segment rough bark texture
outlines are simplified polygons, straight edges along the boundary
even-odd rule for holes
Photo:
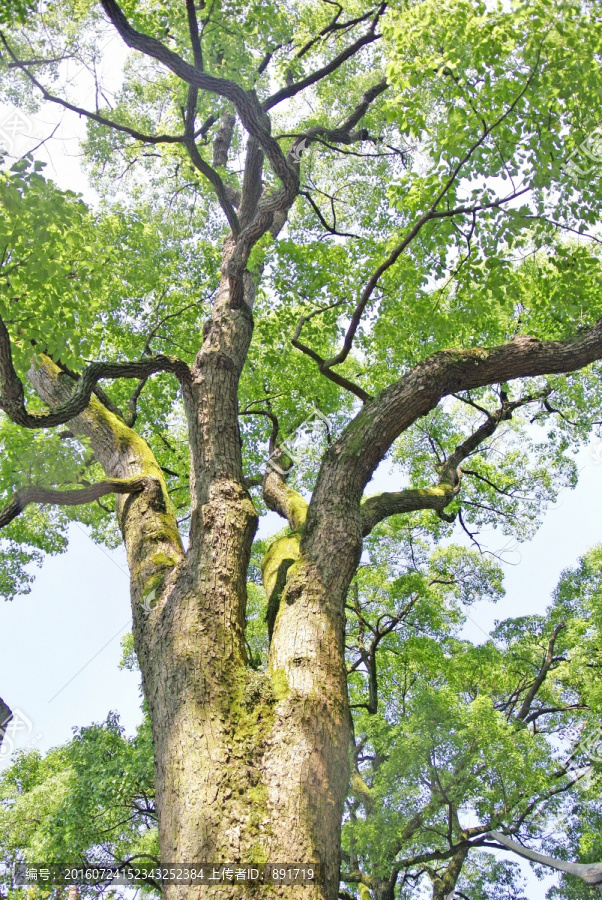
[[[431,877],[432,881],[432,900],[452,900],[455,892],[455,887],[461,872],[463,865],[468,854],[468,847],[452,857],[443,875],[437,875],[433,873]]]
[[[298,558],[286,579],[286,589],[274,627],[268,672],[261,676],[248,669],[244,641],[246,573],[258,516],[243,485],[237,402],[238,382],[252,333],[253,281],[245,275],[245,304],[232,310],[227,268],[232,247],[226,245],[222,283],[185,396],[191,439],[193,507],[190,550],[184,554],[162,476],[147,444],[92,396],[87,408],[69,424],[73,432],[89,439],[109,478],[144,476],[143,490],[117,502],[130,566],[135,645],[151,716],[155,751],[156,797],[160,818],[160,854],[164,862],[322,863],[326,885],[305,889],[306,895],[335,897],[338,886],[340,823],[347,782],[349,726],[344,665],[344,596],[358,556],[359,542],[346,568],[324,566],[324,558]],[[46,358],[29,375],[39,394],[53,408],[67,402],[74,383]],[[241,885],[218,888],[171,886],[164,891],[167,898],[241,894]],[[301,530],[308,505],[281,484],[293,507],[292,523]],[[265,892],[286,894],[299,889],[288,886]]]

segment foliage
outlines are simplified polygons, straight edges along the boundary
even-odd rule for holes
[[[155,813],[153,803],[153,769],[150,725],[146,717],[133,739],[125,736],[117,714],[111,712],[104,723],[75,729],[71,742],[52,750],[42,757],[38,751],[19,753],[12,766],[0,775],[0,827],[2,861],[9,866],[23,859],[31,863],[51,860],[59,864],[87,866],[118,865],[138,860],[154,866],[158,857]],[[89,888],[88,895],[95,896],[99,889]],[[20,892],[14,887],[15,897]]]

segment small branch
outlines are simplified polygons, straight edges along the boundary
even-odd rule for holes
[[[329,129],[323,126],[314,126],[294,142],[289,154],[301,145],[305,146],[313,140],[321,138],[334,144],[350,144],[371,139],[366,129],[361,129],[357,131],[352,130],[366,114],[370,106],[378,96],[384,92],[388,86],[387,82],[384,78],[364,92],[359,104],[341,126]]]
[[[195,301],[194,303],[190,303],[176,311],[166,315],[156,323],[146,337],[145,344],[142,353],[147,356],[151,356],[151,342],[156,336],[158,332],[165,323],[171,319],[178,317],[189,310],[198,307],[199,303]],[[161,296],[162,301],[168,291],[164,291]]]
[[[542,394],[535,396],[528,396],[515,401],[503,400],[502,405],[496,412],[492,413],[469,400],[464,401],[487,416],[487,420],[471,435],[454,449],[452,454],[439,464],[439,485],[424,489],[407,489],[399,492],[385,493],[369,498],[363,502],[361,509],[362,521],[362,533],[365,537],[383,519],[393,515],[426,509],[434,510],[444,520],[449,521],[443,511],[460,491],[462,476],[465,471],[476,475],[472,470],[464,470],[460,468],[462,462],[470,456],[485,440],[493,435],[501,422],[509,420],[516,409],[548,395],[551,389],[547,388]]]
[[[332,21],[319,32],[319,34],[310,40],[295,54],[295,58],[299,59],[308,53],[315,44],[325,37],[336,32],[350,29],[355,26],[367,20],[373,16],[375,11],[374,9],[370,9],[367,13],[345,22],[337,22],[342,12],[342,7],[339,6],[337,12]]]
[[[566,628],[566,624],[562,621],[554,630],[549,642],[545,656],[539,672],[533,684],[527,693],[516,718],[521,721],[526,721],[531,709],[531,706],[540,688],[544,682],[553,663],[554,657],[554,647],[559,633]]]
[[[133,392],[128,402],[127,413],[124,418],[124,420],[129,427],[132,428],[137,420],[138,414],[137,406],[138,400],[149,378],[145,377],[140,379]]]
[[[300,191],[299,194],[307,199],[313,209],[322,225],[328,233],[337,236],[344,237],[357,238],[357,235],[336,230],[336,221],[331,227],[324,218],[320,209],[317,205],[308,191]]]
[[[297,349],[309,356],[316,362],[321,373],[330,380],[352,393],[364,402],[370,400],[371,396],[359,386],[337,373],[325,368],[325,360],[314,350],[301,342],[299,339],[304,324],[315,316],[340,305],[344,302],[338,301],[325,307],[320,308],[307,315],[300,317],[291,344]]]
[[[21,70],[35,87],[40,91],[44,100],[59,105],[68,110],[112,129],[129,135],[137,141],[153,145],[164,143],[185,143],[185,135],[169,135],[165,134],[155,135],[149,135],[127,126],[109,119],[99,114],[73,104],[48,92],[38,79],[27,69],[27,62],[19,60],[5,38],[4,34],[0,33],[0,39],[13,61],[12,66]]]
[[[238,413],[241,416],[263,416],[269,419],[272,424],[272,428],[269,440],[269,450],[271,454],[276,449],[276,442],[279,430],[279,423],[275,414],[268,410],[261,410],[246,408]]]
[[[351,45],[344,50],[327,65],[299,81],[281,89],[264,101],[263,108],[267,111],[275,106],[283,100],[288,99],[336,71],[342,64],[355,55],[365,46],[379,39],[380,36],[376,34],[376,28],[379,20],[386,10],[386,3],[381,3],[367,33],[362,36]]]
[[[340,352],[332,358],[324,362],[323,368],[327,370],[336,365],[340,364],[347,358],[364,311],[380,279],[396,262],[406,248],[414,239],[426,223],[434,219],[445,218],[492,208],[496,208],[526,192],[528,188],[515,192],[502,200],[470,207],[460,207],[450,210],[437,211],[437,207],[454,183],[461,170],[494,129],[512,112],[528,88],[536,72],[534,68],[525,85],[512,103],[498,118],[492,125],[485,128],[482,135],[472,146],[458,163],[428,209],[416,222],[407,234],[375,271],[362,292],[353,314]]]

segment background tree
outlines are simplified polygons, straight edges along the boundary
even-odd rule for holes
[[[493,859],[481,850],[493,843],[492,831],[529,841],[554,831],[566,855],[567,843],[557,822],[570,811],[575,821],[588,822],[593,812],[589,802],[596,788],[585,797],[581,786],[589,753],[574,746],[594,728],[599,716],[591,674],[582,651],[583,628],[588,629],[593,647],[600,643],[589,616],[556,602],[546,615],[500,621],[488,641],[478,646],[456,639],[457,624],[433,625],[433,611],[443,608],[429,596],[424,619],[419,603],[406,606],[402,626],[391,631],[382,607],[371,614],[360,592],[354,610],[359,657],[365,657],[367,633],[375,650],[352,678],[352,701],[357,698],[355,722],[356,765],[348,801],[349,817],[343,832],[345,866],[342,878],[351,886],[363,883],[377,898],[414,897],[426,879],[434,900],[456,895],[482,900],[492,896],[514,898],[523,897],[516,865]],[[435,556],[435,590],[488,594],[486,576],[495,590],[497,573],[476,563],[480,580],[453,547],[444,565],[440,550]],[[378,668],[378,694],[373,686]]]
[[[42,528],[34,504],[66,506],[103,502],[86,515],[99,539],[111,540],[103,498],[112,493],[130,568],[134,640],[152,725],[160,855],[163,860],[310,861],[323,864],[324,883],[309,892],[330,899],[338,893],[340,831],[348,780],[351,731],[345,664],[345,606],[366,538],[386,518],[429,510],[451,531],[453,515],[468,530],[493,520],[524,536],[555,491],[576,477],[567,450],[590,430],[600,385],[593,372],[565,378],[602,358],[597,237],[578,237],[599,219],[600,189],[595,178],[577,184],[561,165],[592,126],[592,99],[601,94],[597,13],[590,6],[544,0],[507,9],[463,2],[387,5],[303,3],[271,4],[76,1],[28,13],[24,26],[2,31],[2,84],[10,99],[30,106],[44,99],[89,119],[85,151],[105,198],[105,209],[89,215],[73,197],[61,198],[25,162],[5,175],[0,310],[0,399],[12,465],[5,478],[8,577],[26,560],[17,554],[61,549],[67,513]],[[247,574],[258,517],[267,507],[281,514],[290,531],[271,545],[262,564],[270,625],[268,667],[258,678],[246,646]],[[291,475],[283,440],[317,407],[330,421],[329,436],[314,462]],[[406,488],[374,497],[364,495],[373,473],[390,452],[400,454],[409,476]],[[129,46],[120,85],[102,83],[107,33]],[[70,89],[74,64],[90,73],[96,106],[86,109]],[[530,417],[541,425],[539,455],[520,447],[520,431]],[[169,886],[167,899],[201,894],[203,889]],[[38,231],[19,216],[46,210]]]

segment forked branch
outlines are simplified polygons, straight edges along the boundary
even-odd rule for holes
[[[434,409],[444,397],[463,391],[520,378],[574,372],[602,358],[602,320],[563,341],[544,341],[526,336],[519,336],[507,343],[493,347],[440,351],[424,359],[402,377],[366,403],[329,450],[318,479],[311,502],[309,517],[322,515],[331,505],[333,482],[350,503],[359,505],[366,485],[396,438],[405,431],[418,419]]]
[[[368,31],[340,53],[329,63],[299,81],[279,90],[263,103],[263,107],[266,111],[274,107],[283,100],[294,96],[305,89],[325,78],[340,68],[343,63],[354,56],[365,46],[379,39],[380,35],[375,32],[380,19],[386,10],[387,4],[381,3],[371,23]]]
[[[363,290],[355,307],[340,351],[333,357],[325,360],[315,354],[321,374],[336,382],[332,376],[331,369],[345,361],[351,351],[353,343],[363,315],[381,278],[397,261],[427,223],[438,219],[454,217],[458,215],[474,214],[481,211],[500,208],[527,192],[529,188],[515,190],[505,197],[483,204],[476,204],[469,206],[460,206],[450,209],[439,209],[439,205],[457,181],[464,167],[496,128],[500,126],[516,107],[528,89],[537,71],[536,64],[521,90],[515,98],[494,122],[484,128],[482,133],[458,162],[428,208],[416,221],[405,235],[373,273]]]
[[[504,395],[499,410],[491,412],[481,407],[475,407],[486,414],[486,421],[470,435],[439,465],[439,480],[437,485],[422,489],[407,489],[397,492],[385,492],[365,500],[361,507],[362,523],[362,533],[365,537],[382,520],[393,515],[429,509],[438,513],[440,517],[454,520],[442,512],[460,492],[462,477],[461,463],[472,455],[484,441],[493,435],[501,423],[510,419],[517,409],[533,402],[544,400],[551,392],[551,388],[547,388],[539,394],[526,396],[515,401],[509,401]],[[475,406],[471,401],[465,401]]]
[[[98,382],[102,379],[134,378],[142,379],[159,372],[164,371],[174,373],[184,387],[190,383],[191,375],[188,366],[180,359],[161,355],[137,361],[113,363],[95,362],[88,365],[81,375],[70,398],[50,413],[31,413],[26,409],[23,385],[14,368],[9,334],[4,323],[0,318],[0,407],[14,423],[29,429],[49,428],[64,424],[74,418],[86,408]]]

